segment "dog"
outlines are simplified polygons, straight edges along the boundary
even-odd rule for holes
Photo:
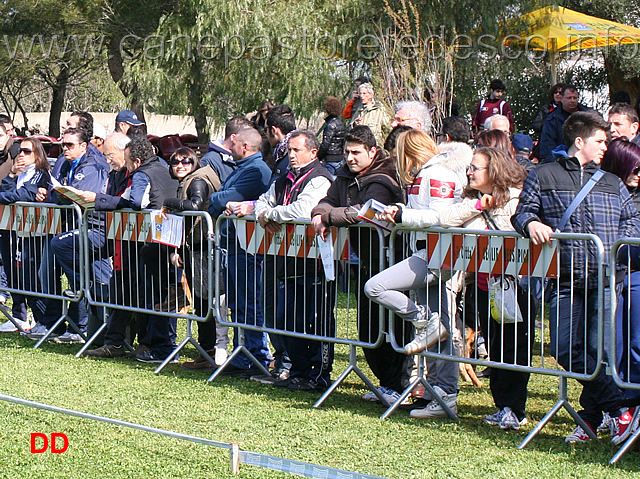
[[[472,383],[475,387],[482,388],[483,384],[477,376],[473,365],[466,363],[459,363],[460,375],[464,381]],[[472,354],[475,349],[476,333],[474,329],[468,326],[465,326],[465,336],[463,356],[466,358],[471,358]]]

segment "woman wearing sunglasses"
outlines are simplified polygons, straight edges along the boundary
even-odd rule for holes
[[[13,162],[9,172],[0,185],[0,204],[9,204],[17,202],[35,202],[39,187],[45,187],[49,182],[49,163],[42,144],[38,139],[30,137],[21,142],[18,155]],[[4,264],[9,266],[5,267],[9,287],[31,291],[38,291],[37,271],[39,266],[46,236],[41,234],[19,231],[3,231],[0,241],[0,245]],[[36,321],[40,318],[43,305],[36,297],[24,296],[32,310]],[[26,309],[22,308],[17,314],[13,311],[18,323],[23,330],[31,329],[31,325],[27,319]],[[8,322],[0,326],[0,331],[5,332],[18,331],[13,323]],[[14,295],[15,302],[19,295]]]
[[[220,189],[221,183],[217,174],[211,166],[202,166],[194,150],[184,147],[176,150],[169,160],[170,175],[179,181],[176,198],[166,198],[162,207],[167,211],[207,211],[210,195]],[[207,284],[207,268],[206,259],[209,252],[207,246],[206,227],[202,217],[186,217],[185,222],[185,230],[186,234],[184,246],[172,254],[172,262],[175,266],[184,268],[188,280],[194,282],[189,284],[193,294],[194,310],[199,317],[207,310],[208,289],[214,286]],[[228,328],[217,326],[213,320],[206,322],[198,322],[199,340],[200,344],[209,355],[214,357],[216,364],[221,365],[227,359]],[[183,364],[186,369],[202,369],[211,368],[209,361],[201,355],[196,360]]]

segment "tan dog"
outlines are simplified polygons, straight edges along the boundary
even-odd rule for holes
[[[463,380],[467,382],[471,382],[475,387],[483,388],[483,384],[479,379],[476,374],[474,366],[466,363],[460,363],[459,366],[460,374]],[[476,336],[476,331],[468,326],[465,326],[464,358],[470,358],[475,348],[474,347]]]

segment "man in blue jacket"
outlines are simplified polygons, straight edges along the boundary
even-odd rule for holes
[[[242,202],[255,200],[268,189],[271,171],[263,160],[261,152],[262,138],[259,132],[253,128],[239,131],[232,141],[231,152],[237,168],[222,185],[220,191],[213,193],[210,198],[209,212],[214,219],[224,212],[229,215],[233,213],[234,206]],[[225,221],[222,225],[222,233],[217,245],[226,250],[226,267],[223,273],[227,303],[232,313],[232,322],[248,324],[262,327],[264,323],[259,304],[261,281],[261,258],[247,253],[240,246],[236,239],[236,233],[231,221]],[[249,351],[265,368],[270,360],[266,334],[258,331],[244,330],[245,346]],[[221,374],[247,378],[260,372],[245,355],[237,355]],[[238,332],[234,336],[234,348],[238,345]]]
[[[562,97],[561,104],[547,116],[543,124],[539,145],[539,155],[540,163],[544,163],[554,161],[553,150],[560,145],[564,145],[563,136],[563,126],[565,122],[571,114],[577,111],[586,111],[590,109],[578,102],[579,94],[575,86],[571,85],[564,85],[562,92]]]
[[[80,190],[100,193],[105,192],[109,168],[104,157],[90,142],[90,132],[80,127],[67,129],[64,134],[62,143],[63,155],[56,163],[51,176],[60,183]],[[39,275],[44,293],[60,293],[60,266],[68,277],[70,289],[77,291],[80,285],[80,269],[74,267],[64,268],[77,262],[79,251],[79,233],[73,222],[73,215],[66,215],[68,232],[54,237],[50,246],[44,253]],[[46,313],[41,323],[36,325],[27,336],[32,339],[37,340],[44,336],[62,314],[62,305],[60,300],[48,300]],[[69,308],[68,315],[83,333],[86,332],[88,316],[84,299],[77,302],[72,302]],[[58,342],[76,343],[85,341],[71,326],[67,331],[54,331],[51,336]],[[68,205],[72,202],[53,190],[49,193],[51,202]],[[65,244],[65,253],[61,254],[62,249],[57,252],[53,250],[53,242]],[[96,276],[107,276],[111,273],[104,268],[96,268]],[[98,225],[99,219],[95,216],[87,218],[89,222]],[[101,277],[102,282],[108,282],[108,277]]]

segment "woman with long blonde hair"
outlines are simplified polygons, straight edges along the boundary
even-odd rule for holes
[[[416,330],[415,339],[403,347],[406,354],[415,354],[428,348],[444,354],[453,354],[453,344],[450,338],[455,317],[451,312],[455,306],[456,287],[451,279],[428,269],[426,246],[426,232],[416,231],[410,233],[411,256],[376,275],[365,284],[365,292],[371,300],[377,302],[413,325]],[[466,170],[473,154],[467,145],[456,143],[448,147],[441,144],[442,152],[431,137],[422,131],[415,129],[399,135],[397,142],[398,171],[401,181],[407,185],[407,205],[389,205],[379,217],[393,223],[400,223],[420,228],[438,225],[441,213],[461,201],[462,192],[467,183]],[[455,362],[427,359],[428,376],[427,380],[452,413],[456,413],[458,366]],[[418,405],[427,407],[410,411],[412,417],[424,418],[448,416],[448,412],[428,392]],[[414,302],[403,292],[415,289],[418,302]]]

